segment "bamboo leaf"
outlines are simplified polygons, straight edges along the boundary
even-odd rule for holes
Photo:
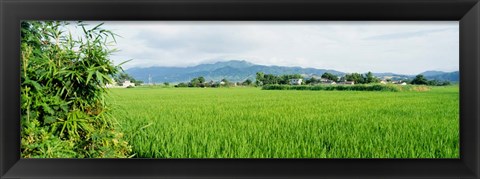
[[[105,23],[101,23],[97,25],[91,30],[95,30],[104,24]]]
[[[91,79],[93,74],[94,74],[94,71],[92,70],[88,70],[88,76],[86,82],[88,84],[90,80]]]
[[[42,87],[38,82],[31,80],[26,79],[28,80],[24,81],[24,84],[28,84],[32,85],[35,89],[35,90],[40,91],[42,90]]]
[[[123,62],[122,62],[119,64],[117,65],[120,66],[124,64],[133,60],[134,59],[130,59],[128,60],[127,60]]]

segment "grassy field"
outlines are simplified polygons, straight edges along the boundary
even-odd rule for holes
[[[418,92],[378,92],[356,91],[288,91],[262,90],[258,88],[150,88],[112,89],[110,95],[115,107],[114,114],[119,122],[119,127],[133,148],[136,157],[147,158],[459,158],[459,93],[458,86],[448,87],[433,87],[430,91]]]

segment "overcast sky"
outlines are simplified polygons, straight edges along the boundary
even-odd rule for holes
[[[130,59],[134,59],[123,66],[127,69],[133,67],[168,66],[191,66],[203,63],[212,63],[217,61],[238,60],[245,60],[255,64],[268,65],[311,67],[325,69],[332,69],[345,72],[391,72],[405,74],[417,74],[427,70],[455,71],[459,69],[459,26],[458,21],[426,22],[413,21],[407,22],[377,22],[355,21],[331,22],[326,21],[294,22],[265,22],[259,21],[241,22],[157,21],[159,22],[146,21],[140,22],[105,22],[104,29],[110,29],[122,37],[117,39],[117,47],[120,51],[111,57],[115,63]],[[97,24],[101,22],[86,22],[90,24]]]

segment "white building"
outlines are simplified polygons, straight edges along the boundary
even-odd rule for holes
[[[302,79],[290,79],[290,84],[293,85],[301,85],[302,83]]]
[[[129,86],[133,86],[134,88],[135,84],[133,83],[130,82],[132,81],[127,80],[123,82],[125,83],[122,84],[122,87],[126,87],[125,88]]]

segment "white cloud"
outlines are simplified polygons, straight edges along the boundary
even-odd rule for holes
[[[118,40],[117,48],[122,50],[111,57],[117,63],[130,59],[134,60],[124,65],[125,68],[136,67],[161,66],[189,66],[207,62],[236,59],[264,65],[281,65],[333,69],[346,72],[391,72],[407,74],[414,74],[429,70],[436,70],[453,71],[459,69],[459,25],[457,21],[440,21],[423,22],[419,21],[399,22],[375,22],[371,21],[333,22],[329,21],[277,22],[254,21],[248,22],[212,22],[171,21],[115,22],[105,22],[104,28],[110,29],[121,36]],[[94,24],[100,22],[88,22]]]

